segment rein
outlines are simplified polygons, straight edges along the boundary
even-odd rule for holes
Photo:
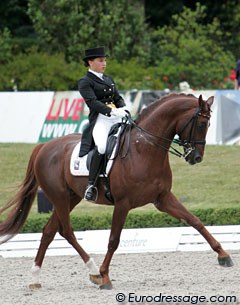
[[[128,112],[128,116],[125,118],[123,118],[123,124],[127,124],[123,134],[123,142],[119,148],[119,152],[123,151],[123,147],[127,138],[127,150],[124,154],[119,157],[125,158],[130,150],[131,128],[135,128],[142,133],[149,135],[157,139],[165,140],[166,141],[177,144],[184,147],[185,150],[183,154],[172,146],[171,144],[169,148],[167,148],[156,141],[151,139],[147,140],[158,147],[163,149],[176,156],[184,159],[196,148],[192,145],[196,144],[205,145],[206,141],[204,140],[199,141],[197,140],[192,140],[193,133],[194,127],[196,123],[199,116],[204,116],[210,119],[210,115],[202,114],[200,108],[197,108],[195,113],[191,119],[187,122],[178,135],[180,136],[185,129],[191,124],[191,128],[188,140],[170,139],[163,137],[157,135],[137,125],[136,123],[132,118],[130,112]]]

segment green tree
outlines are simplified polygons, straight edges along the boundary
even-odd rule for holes
[[[231,51],[234,55],[236,59],[240,58],[240,37],[239,33],[240,15],[240,9],[239,0],[230,0],[232,1],[227,0],[229,1],[224,1],[222,5],[221,6],[221,10],[219,13],[218,18],[220,21],[222,30],[224,31],[225,35],[223,42],[226,48]]]
[[[26,54],[24,53],[14,56],[10,62],[4,65],[0,66],[0,90],[7,90],[32,91],[37,90],[41,91],[48,90],[77,90],[77,81],[84,72],[84,66],[79,64],[67,63],[64,58],[64,54],[60,54],[50,55],[44,52],[38,52],[34,49],[28,51]]]
[[[240,9],[239,0],[220,0],[216,1],[208,0],[199,0],[199,2],[206,7],[206,11],[205,18],[199,20],[200,24],[205,25],[212,22],[217,17],[221,25],[221,29],[225,36],[223,42],[226,49],[231,51],[235,56],[235,58],[239,58],[240,54],[240,35],[238,35],[239,30],[240,18]],[[170,24],[172,15],[179,14],[182,12],[184,5],[192,10],[196,9],[197,1],[181,0],[173,0],[169,1],[161,0],[149,0],[145,2],[145,12],[146,18],[152,28],[162,27]]]
[[[0,29],[0,64],[3,64],[7,62],[11,59],[12,55],[12,40],[11,35],[9,29],[5,28],[1,31]]]
[[[31,47],[37,44],[37,40],[30,20],[26,12],[28,0],[10,0],[6,1],[0,1],[0,31],[3,31],[6,27],[10,32],[12,37],[11,41],[12,47],[11,45],[12,52],[14,55],[18,53],[22,52]]]
[[[152,54],[153,62],[159,66],[161,70],[161,76],[165,77],[166,83],[171,84],[174,88],[178,86],[179,82],[183,81],[188,81],[191,86],[197,88],[219,88],[221,81],[228,76],[234,62],[234,56],[228,51],[224,50],[223,44],[224,36],[221,30],[219,21],[215,18],[213,22],[205,25],[201,24],[201,20],[207,16],[205,14],[206,8],[198,3],[194,12],[188,8],[184,7],[183,12],[179,15],[173,15],[171,25],[163,27],[155,31],[153,35],[153,43]]]
[[[25,25],[29,25],[29,21],[30,21],[26,13],[27,4],[28,0],[10,0],[6,1],[0,1],[0,30],[6,27],[10,30],[13,34],[21,32],[21,28],[27,26]]]
[[[80,54],[86,48],[98,45],[105,45],[109,50],[111,55],[115,57],[120,61],[127,58],[136,57],[148,57],[149,37],[146,24],[144,18],[144,8],[139,1],[127,0],[94,0],[90,1],[86,0],[29,0],[29,6],[28,13],[33,23],[34,27],[40,38],[45,50],[55,53],[60,52],[66,54],[67,60],[79,60]]]

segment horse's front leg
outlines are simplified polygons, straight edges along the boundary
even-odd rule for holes
[[[124,201],[115,203],[112,220],[111,230],[109,239],[108,248],[106,255],[100,268],[100,272],[102,279],[102,283],[100,286],[101,289],[112,289],[112,285],[109,276],[109,267],[114,253],[118,247],[120,241],[120,237],[122,229],[124,225],[129,209],[126,206]]]
[[[164,196],[159,198],[158,202],[155,203],[155,206],[161,211],[165,212],[174,217],[180,220],[183,220],[196,229],[207,241],[213,250],[218,253],[218,261],[221,266],[229,267],[233,266],[232,260],[229,254],[223,249],[221,245],[210,233],[204,226],[200,219],[188,211],[176,198],[170,191],[168,194]]]

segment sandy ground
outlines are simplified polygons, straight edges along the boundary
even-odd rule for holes
[[[240,304],[239,300],[223,301],[223,297],[230,296],[240,297],[240,253],[232,252],[231,256],[235,263],[234,267],[226,268],[218,266],[216,253],[210,252],[177,252],[175,253],[120,254],[113,257],[110,273],[114,289],[110,291],[101,290],[88,280],[88,272],[78,256],[46,257],[42,268],[41,279],[42,288],[38,290],[29,290],[28,285],[31,281],[31,275],[30,270],[33,260],[32,258],[0,258],[0,305],[91,305],[95,304],[102,305],[139,304]],[[208,298],[216,295],[220,299],[206,302],[202,299],[197,301],[197,297],[204,296]],[[97,264],[101,263],[103,255],[93,255]],[[173,299],[174,295],[184,297],[183,301]],[[172,301],[168,299],[160,299],[160,295],[172,297]],[[115,300],[118,296],[119,301]]]

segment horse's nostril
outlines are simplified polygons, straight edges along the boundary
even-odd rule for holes
[[[197,156],[196,158],[195,156],[195,161],[196,163],[200,163],[202,161],[202,157],[201,156]]]

